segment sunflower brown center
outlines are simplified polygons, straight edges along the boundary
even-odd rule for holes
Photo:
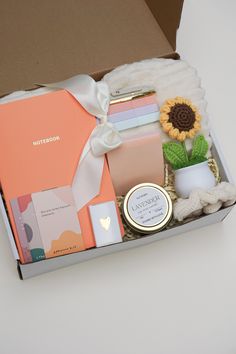
[[[191,130],[194,126],[195,120],[195,113],[190,106],[184,103],[176,103],[171,109],[169,113],[169,122],[171,122],[174,127],[175,128],[179,129],[180,133],[182,131],[187,131]]]

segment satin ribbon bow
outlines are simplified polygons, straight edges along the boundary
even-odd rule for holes
[[[81,104],[86,111],[100,120],[100,122],[93,131],[90,137],[91,150],[94,156],[101,156],[121,145],[122,141],[119,133],[107,119],[107,115],[110,101],[110,95],[108,85],[104,82],[96,82],[91,76],[82,74],[60,82],[42,85],[49,88],[60,89],[65,89]]]
[[[100,193],[100,187],[102,178],[104,162],[104,154],[120,146],[122,142],[119,134],[110,122],[107,121],[107,116],[110,99],[109,88],[105,82],[97,82],[88,75],[78,75],[66,80],[55,83],[39,85],[54,89],[63,89],[69,92],[83,107],[90,114],[98,118],[99,122],[94,129],[85,145],[78,164],[72,183],[72,190],[74,197],[76,206],[78,211]]]

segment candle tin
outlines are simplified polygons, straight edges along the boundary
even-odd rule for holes
[[[129,227],[133,230],[139,233],[146,234],[157,232],[164,228],[171,220],[173,208],[171,199],[167,192],[160,186],[152,183],[142,183],[137,185],[130,190],[125,197],[123,204],[123,215],[126,222]]]

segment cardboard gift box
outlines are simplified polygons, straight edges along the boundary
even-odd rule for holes
[[[153,57],[172,58],[178,60],[179,56],[175,51],[176,47],[176,32],[180,22],[183,0],[101,0],[97,2],[90,0],[86,1],[60,0],[34,2],[33,6],[29,0],[22,2],[15,0],[2,3],[0,17],[1,60],[0,67],[0,97],[17,90],[36,89],[34,83],[57,82],[80,73],[88,73],[98,80],[106,73],[119,65]],[[19,258],[7,213],[2,199],[0,199],[0,208],[20,276],[24,279],[46,272],[74,264],[99,256],[149,243],[218,222],[222,221],[231,210],[233,206],[222,209],[213,214],[203,216],[193,221],[152,235],[127,242],[115,244],[100,248],[94,248],[80,252],[43,260],[33,263],[21,264]],[[213,141],[212,153],[218,165],[222,180],[232,182],[225,160],[213,132],[210,133]]]

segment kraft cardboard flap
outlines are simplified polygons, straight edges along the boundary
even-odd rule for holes
[[[147,0],[147,4],[144,0],[101,0],[97,1],[91,0],[46,0],[36,1],[26,0],[22,1],[14,0],[9,0],[1,3],[0,22],[0,43],[1,47],[0,70],[0,96],[16,90],[33,88],[35,83],[42,83],[59,81],[80,73],[90,73],[101,72],[112,69],[118,65],[147,58],[164,56],[171,54],[174,50],[157,21],[158,19],[163,25],[166,14],[165,5],[167,0]],[[165,32],[173,43],[177,22],[175,15],[175,21],[165,28]],[[173,13],[180,0],[171,0]]]
[[[172,45],[173,49],[176,49],[176,33],[180,23],[181,16],[183,4],[183,0],[145,0],[151,11],[162,29],[171,45]]]

